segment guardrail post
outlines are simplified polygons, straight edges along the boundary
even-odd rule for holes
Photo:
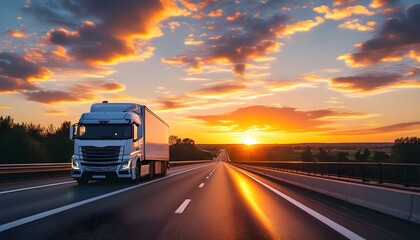
[[[338,163],[338,178],[341,178],[341,163]]]
[[[328,163],[328,175],[330,178],[331,174],[331,163]]]
[[[383,167],[382,163],[378,163],[379,169],[379,183],[383,184],[381,183],[383,183]]]
[[[404,185],[405,187],[409,187],[408,178],[408,166],[404,166],[404,180],[405,184]]]
[[[362,165],[362,181],[364,182],[368,181],[366,179],[366,175],[365,166],[367,165],[363,164]]]

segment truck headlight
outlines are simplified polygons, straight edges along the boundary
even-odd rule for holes
[[[124,162],[121,164],[121,170],[126,170],[130,168],[131,168],[131,160]]]
[[[74,157],[73,155],[71,160],[72,164],[72,168],[76,170],[79,170],[80,169],[80,165],[79,161],[74,159]]]

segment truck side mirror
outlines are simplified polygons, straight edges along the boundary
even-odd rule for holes
[[[73,124],[75,125],[71,125],[69,129],[70,130],[69,132],[69,136],[70,140],[74,141],[74,140],[76,136],[77,130],[77,124]]]

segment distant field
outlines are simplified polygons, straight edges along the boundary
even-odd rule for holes
[[[390,155],[392,150],[392,143],[354,143],[346,144],[342,143],[326,144],[288,144],[282,145],[278,144],[264,145],[245,145],[241,144],[229,145],[199,145],[199,148],[224,148],[228,150],[230,157],[233,161],[301,161],[301,155],[303,150],[309,145],[312,149],[312,153],[314,156],[318,154],[320,146],[328,151],[328,156],[336,156],[340,152],[348,152],[349,156],[348,157],[349,161],[355,161],[354,155],[359,148],[363,154],[364,148],[368,148],[371,153],[368,161],[372,159],[375,151],[381,151]]]

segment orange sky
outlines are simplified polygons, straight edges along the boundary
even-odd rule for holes
[[[0,2],[0,115],[14,117],[16,122],[32,122],[46,126],[64,121],[77,122],[81,113],[88,111],[91,104],[105,100],[112,102],[133,102],[146,105],[169,123],[171,134],[194,139],[198,143],[239,143],[251,140],[260,143],[344,142],[391,142],[400,137],[420,135],[420,46],[420,5],[414,1],[384,0],[362,1],[349,0],[311,1],[243,1],[183,0],[119,1],[95,2],[75,0],[67,4],[61,2],[20,0]]]

